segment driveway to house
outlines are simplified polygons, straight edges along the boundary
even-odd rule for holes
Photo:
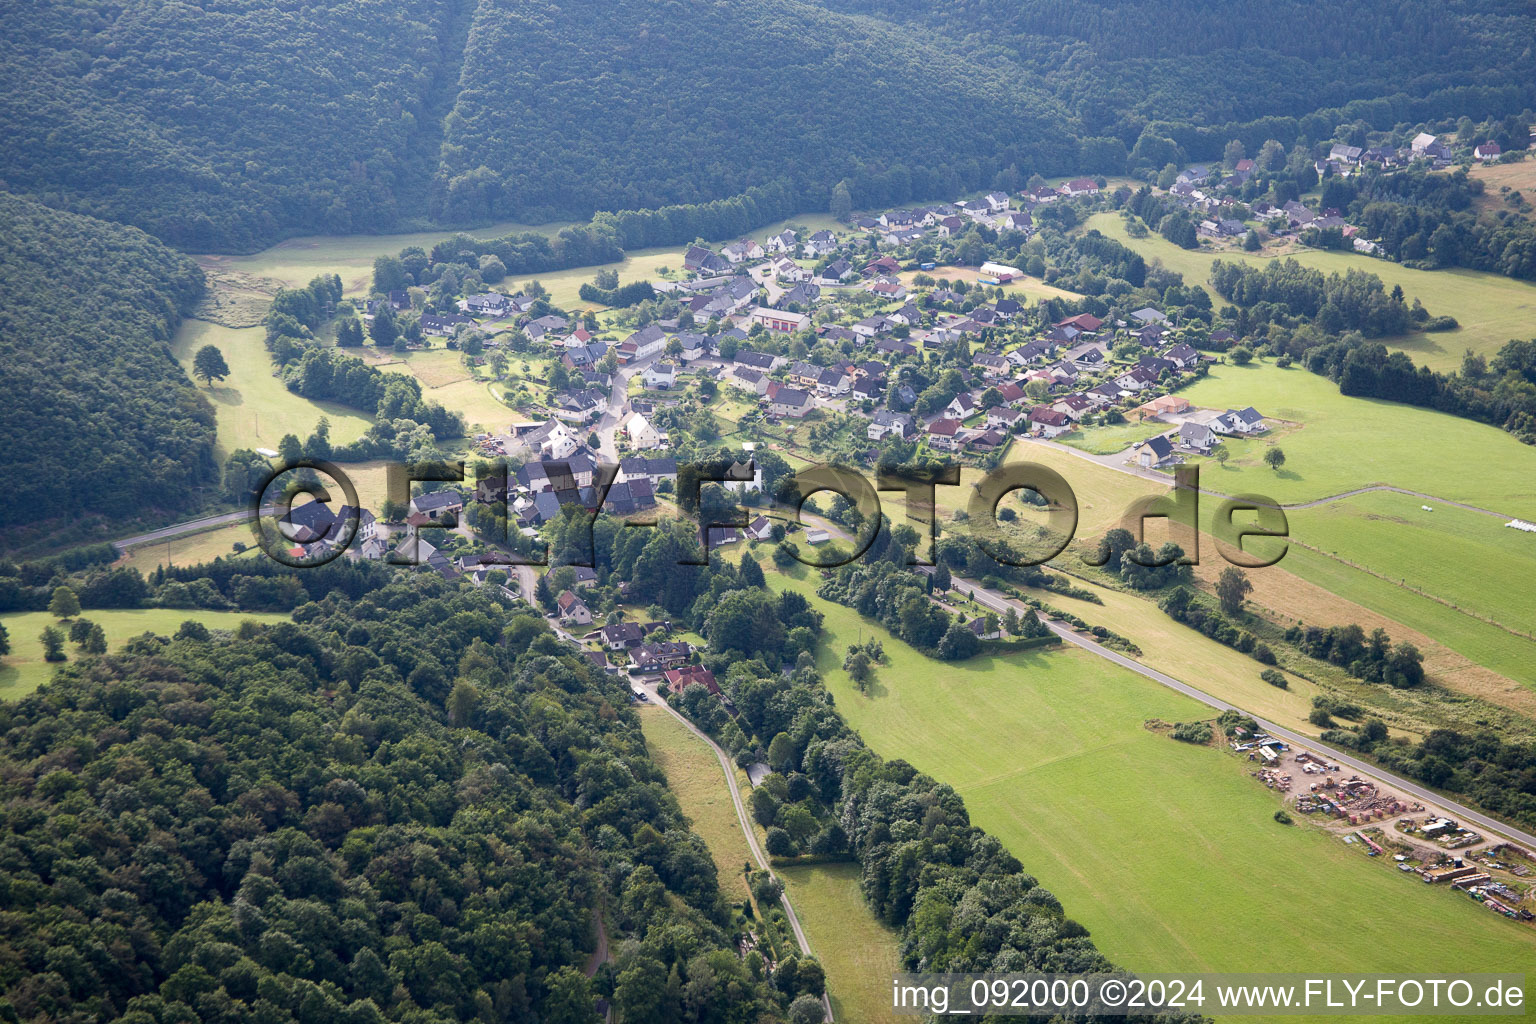
[[[628,383],[631,378],[660,359],[659,354],[616,369],[607,409],[594,428],[600,440],[599,453],[611,463],[617,463],[619,459],[615,438],[617,430],[626,417],[629,409],[628,398]]]

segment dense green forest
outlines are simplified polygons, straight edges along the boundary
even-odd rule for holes
[[[593,669],[533,615],[513,613],[485,594],[367,564],[291,573],[274,566],[225,563],[177,573],[177,583],[237,597],[252,570],[298,591],[297,625],[243,626],[231,636],[186,623],[173,639],[145,634],[111,657],[83,657],[35,695],[0,709],[0,854],[6,919],[0,929],[0,1018],[28,1021],[442,1022],[472,1020],[595,1024],[594,995],[610,997],[621,1021],[779,1022],[793,994],[775,991],[759,956],[737,957],[709,852],[687,826],[647,751],[623,684]],[[598,911],[614,937],[613,960],[589,981],[582,969],[595,947]]]
[[[1257,150],[1264,140],[1329,139],[1341,125],[1392,126],[1444,117],[1502,115],[1533,104],[1532,13],[1516,2],[1399,5],[1387,19],[1360,0],[1241,4],[1215,12],[1190,0],[1143,0],[1135,4],[912,0],[772,0],[750,5],[524,0],[221,1],[192,7],[131,0],[109,7],[72,0],[12,10],[0,65],[0,120],[9,142],[0,156],[0,185],[55,205],[137,225],[189,251],[245,251],[291,234],[382,231],[432,219],[443,224],[587,217],[597,211],[695,205],[773,190],[775,216],[827,205],[833,186],[845,179],[857,207],[874,207],[983,187],[1018,187],[1032,174],[1115,173],[1185,158],[1214,159],[1232,137]]]
[[[508,215],[573,216],[592,211],[689,203],[732,195],[781,177],[801,181],[825,194],[835,182],[869,164],[907,167],[906,196],[944,194],[978,184],[1009,164],[1068,170],[1076,156],[1063,109],[1002,63],[976,64],[960,48],[866,19],[852,18],[781,0],[745,5],[685,5],[643,0],[550,3],[543,0],[487,0],[481,4],[465,59],[464,88],[446,129],[440,214],[450,222]]]
[[[6,489],[0,500],[0,529],[18,530],[28,523],[159,509],[170,513],[193,506],[196,488],[215,479],[213,411],[172,355],[168,344],[184,312],[203,294],[203,272],[191,261],[138,230],[46,208],[0,192],[0,296],[0,436],[6,437]]]
[[[0,119],[8,140],[0,159],[0,176],[8,187],[58,205],[139,226],[190,251],[255,249],[286,233],[374,231],[390,227],[418,209],[437,155],[443,90],[455,84],[460,13],[467,0],[321,0],[167,4],[138,0],[105,5],[81,0],[9,8],[0,69]]]
[[[1134,139],[1149,120],[1205,127],[1272,117],[1298,117],[1319,109],[1396,96],[1423,97],[1470,81],[1506,85],[1531,74],[1533,57],[1524,44],[1530,32],[1528,7],[1513,0],[1485,3],[1420,0],[1394,5],[1390,17],[1354,0],[1239,0],[1216,8],[1183,0],[1091,0],[1087,3],[1062,0],[962,0],[941,4],[923,0],[818,0],[824,8],[879,17],[931,31],[981,57],[1010,62],[1030,70],[1081,119],[1085,135]],[[1479,54],[1496,73],[1490,78],[1467,64],[1470,54]]]

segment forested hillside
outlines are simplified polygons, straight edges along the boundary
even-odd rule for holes
[[[542,1021],[595,1024],[594,990],[609,995],[623,1021],[780,1022],[783,1003],[757,962],[731,949],[714,863],[687,826],[648,753],[623,687],[559,642],[535,614],[511,615],[487,595],[453,590],[432,575],[402,576],[375,565],[322,570],[339,589],[297,610],[301,625],[247,626],[229,638],[188,622],[174,640],[145,634],[117,655],[75,663],[43,691],[0,709],[0,852],[5,920],[0,926],[0,1018],[15,1021],[251,1021],[344,1024]],[[597,911],[614,937],[614,964],[590,984],[582,971],[597,943]],[[208,568],[215,586],[232,590],[232,566]]]
[[[1388,17],[1363,0],[1210,6],[1186,0],[1140,0],[1136,3],[978,0],[765,0],[752,4],[687,4],[672,0],[399,0],[254,0],[171,6],[133,0],[111,7],[71,0],[14,6],[0,54],[1,185],[57,205],[135,224],[186,250],[251,251],[287,234],[383,231],[428,217],[448,226],[505,218],[527,221],[731,198],[757,186],[793,196],[799,209],[824,207],[834,184],[847,178],[858,206],[878,206],[982,187],[1021,185],[1031,174],[1118,173],[1130,165],[1161,168],[1181,145],[1190,159],[1217,159],[1225,142],[1330,138],[1342,123],[1379,127],[1448,116],[1505,114],[1533,104],[1536,18],[1517,1],[1399,4]]]
[[[7,30],[0,46],[0,120],[7,141],[0,153],[0,176],[5,186],[75,210],[135,224],[188,251],[257,249],[283,232],[369,232],[393,226],[420,200],[437,154],[439,85],[450,90],[457,79],[459,14],[469,0],[258,0],[222,0],[193,4],[133,0],[107,5],[81,0],[7,5]]]
[[[1528,81],[1536,56],[1527,45],[1531,32],[1530,8],[1513,0],[1493,2],[1415,0],[1392,5],[1390,14],[1358,0],[1240,0],[1215,6],[1183,0],[1023,0],[955,0],[818,0],[827,9],[872,15],[938,33],[975,53],[1001,56],[1032,72],[1082,119],[1086,135],[1118,135],[1130,145],[1147,121],[1182,122],[1202,127],[1278,116],[1299,117],[1315,110],[1397,95],[1423,97],[1441,89],[1468,85],[1499,86]]]
[[[447,128],[440,210],[450,222],[502,216],[582,216],[592,211],[699,202],[786,177],[825,195],[834,183],[869,163],[875,172],[905,166],[905,195],[943,195],[980,183],[1010,164],[1066,170],[1076,155],[1063,111],[1003,62],[976,63],[956,47],[867,19],[832,14],[791,0],[767,0],[749,5],[587,0],[482,0],[465,58],[464,89]]]
[[[25,524],[50,520],[189,508],[195,496],[193,488],[214,478],[214,413],[170,352],[169,341],[183,314],[204,291],[203,272],[190,260],[138,230],[57,211],[0,192],[0,367],[0,434],[6,441],[4,494],[0,498],[0,529],[18,530]]]

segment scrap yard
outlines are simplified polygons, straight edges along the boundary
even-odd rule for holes
[[[1344,775],[1343,766],[1311,751],[1300,749],[1269,735],[1238,728],[1230,739],[1230,750],[1250,763],[1250,775],[1282,798],[1287,807],[1370,857],[1391,861],[1402,874],[1472,899],[1494,913],[1525,923],[1536,921],[1536,853],[1466,827],[1437,808],[1396,792],[1381,783],[1356,774]]]

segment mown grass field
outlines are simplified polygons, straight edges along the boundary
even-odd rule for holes
[[[251,526],[246,523],[232,523],[199,533],[143,544],[128,550],[117,564],[135,568],[147,575],[161,565],[190,566],[209,562],[218,557],[235,555],[233,544],[242,543],[248,546],[246,557],[254,556],[254,536]]]
[[[335,273],[341,275],[346,295],[366,293],[371,285],[373,261],[379,255],[392,255],[409,246],[419,246],[430,252],[432,246],[455,233],[441,228],[422,232],[381,235],[309,236],[293,238],[256,253],[247,255],[207,255],[198,257],[198,262],[207,268],[273,278],[291,287],[304,285],[316,275]],[[532,225],[509,222],[469,231],[474,237],[491,238],[511,233],[529,231],[553,235],[568,222]]]
[[[998,836],[1114,960],[1135,970],[1303,971],[1343,962],[1360,971],[1518,970],[1536,954],[1536,934],[1442,891],[1431,890],[1307,826],[1285,828],[1271,819],[1279,800],[1245,775],[1244,764],[1217,750],[1180,744],[1143,727],[1149,717],[1172,721],[1206,717],[1203,706],[1081,651],[1034,652],[945,666],[925,658],[849,610],[821,601],[827,636],[818,658],[842,714],[879,754],[904,759],[958,789],[977,825]],[[861,635],[881,638],[892,662],[880,668],[870,696],[860,694],[839,667],[844,649]],[[808,581],[775,575],[774,585],[811,589]]]
[[[1373,492],[1291,514],[1297,535],[1325,536],[1334,546],[1325,549],[1392,580],[1433,593],[1461,607],[1527,632],[1536,627],[1536,590],[1529,583],[1536,575],[1536,535],[1510,529],[1502,519],[1394,492]]]
[[[286,614],[184,609],[87,609],[81,617],[102,626],[111,651],[127,640],[147,631],[170,637],[185,620],[195,620],[212,629],[233,629],[246,619],[266,623],[288,620]],[[0,614],[0,622],[9,634],[12,653],[0,659],[0,699],[13,699],[27,695],[52,677],[57,665],[44,661],[40,635],[45,626],[61,624],[52,614],[42,611]],[[65,644],[70,661],[77,659],[78,649],[72,644]],[[67,635],[67,625],[60,626]]]
[[[277,449],[284,434],[293,433],[302,440],[312,432],[322,417],[329,419],[332,443],[343,444],[358,439],[373,422],[354,408],[335,403],[311,401],[289,391],[277,377],[260,328],[235,329],[195,320],[186,320],[176,335],[171,348],[190,375],[194,354],[207,343],[219,347],[232,374],[211,388],[198,384],[199,389],[213,404],[217,417],[217,451],[221,462],[231,451],[244,447]]]
[[[1421,408],[1340,394],[1335,383],[1297,367],[1280,369],[1262,359],[1249,366],[1216,365],[1207,377],[1178,393],[1194,405],[1218,409],[1253,405],[1261,414],[1301,425],[1272,431],[1268,437],[1227,442],[1233,455],[1225,468],[1209,467],[1210,486],[1225,492],[1255,491],[1287,504],[1311,501],[1375,483],[1389,484],[1524,517],[1536,517],[1536,450],[1495,427]],[[1277,473],[1261,463],[1263,450],[1273,444],[1283,448],[1287,461]]]
[[[716,865],[721,890],[728,900],[738,903],[748,899],[749,895],[742,869],[752,858],[717,758],[709,748],[662,708],[642,705],[638,710],[647,747],[653,759],[666,775],[668,788],[677,798],[694,831],[707,843]],[[747,786],[744,775],[738,783]]]
[[[1122,452],[1131,446],[1170,429],[1169,425],[1160,421],[1142,422],[1131,421],[1121,424],[1076,428],[1054,439],[1071,447],[1093,454],[1107,455]]]
[[[1401,284],[1409,302],[1418,297],[1431,314],[1455,316],[1460,326],[1457,330],[1388,339],[1387,344],[1411,354],[1416,362],[1440,370],[1457,369],[1467,347],[1491,357],[1507,340],[1530,337],[1530,325],[1536,314],[1536,285],[1478,271],[1456,269],[1429,271],[1412,269],[1385,260],[1352,254],[1301,249],[1283,254],[1327,274],[1355,269],[1378,275],[1388,288]],[[1130,238],[1118,213],[1106,212],[1090,216],[1086,225],[1122,242],[1149,259],[1155,258],[1184,276],[1186,283],[1208,287],[1210,265],[1216,258],[1261,265],[1274,257],[1246,253],[1183,249],[1153,233],[1144,238]]]
[[[851,1021],[887,1021],[888,981],[899,960],[897,935],[878,921],[862,898],[856,864],[826,864],[777,870],[814,951],[824,968],[836,1018]],[[749,898],[741,866],[752,859],[715,753],[664,710],[650,705],[638,709],[648,749],[667,777],[668,785],[688,818],[692,829],[705,840],[715,861],[723,894],[734,903]],[[750,784],[738,768],[738,784],[744,793],[750,792]]]
[[[814,951],[824,968],[835,1019],[839,1021],[901,1024],[911,1018],[896,1015],[890,1011],[890,977],[900,969],[899,935],[882,924],[869,909],[860,889],[860,867],[849,862],[777,869]]]

